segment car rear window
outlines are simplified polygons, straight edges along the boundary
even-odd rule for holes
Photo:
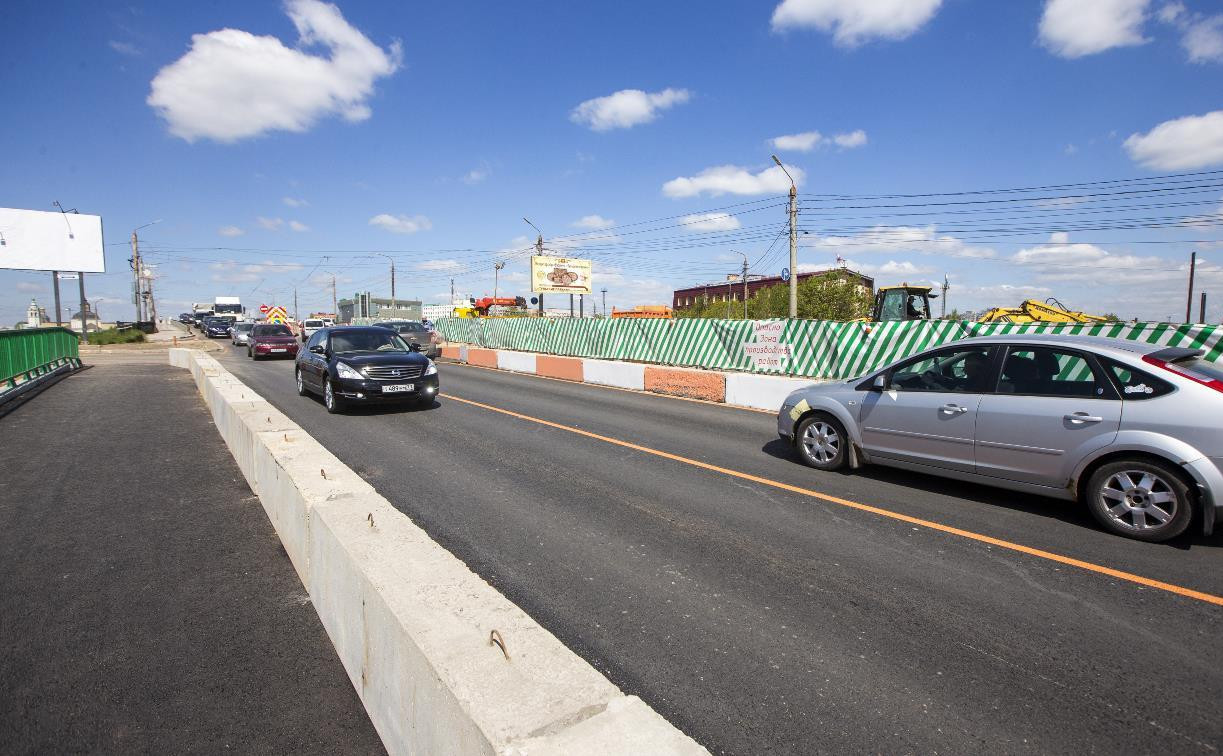
[[[293,336],[292,332],[287,326],[281,325],[264,325],[253,328],[253,335],[258,336]]]
[[[1173,385],[1142,370],[1110,360],[1103,359],[1109,373],[1116,382],[1124,400],[1140,400],[1154,398],[1171,393],[1174,389]]]
[[[1173,363],[1178,369],[1189,371],[1204,380],[1212,380],[1223,381],[1223,366],[1213,363],[1201,358],[1196,357],[1184,360],[1178,360]]]
[[[400,333],[409,333],[424,332],[427,330],[421,323],[402,323],[395,326]]]
[[[309,320],[309,319],[304,322],[304,327],[313,328],[319,328],[324,327],[324,322],[321,320]]]

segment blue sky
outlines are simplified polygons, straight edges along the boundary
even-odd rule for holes
[[[1151,319],[1182,312],[1188,254],[1200,251],[1199,285],[1211,291],[1213,321],[1223,315],[1223,174],[1159,183],[1152,177],[1223,169],[1223,17],[1217,2],[1134,0],[793,0],[753,3],[522,3],[220,2],[205,4],[41,3],[18,0],[0,8],[4,36],[1,206],[49,210],[54,199],[105,219],[108,274],[88,277],[88,293],[107,318],[131,319],[128,235],[138,225],[148,261],[155,264],[160,313],[178,313],[190,302],[236,293],[247,305],[290,304],[296,286],[301,310],[330,309],[332,273],[342,298],[360,289],[389,294],[386,253],[397,259],[397,296],[445,302],[452,276],[459,293],[492,294],[492,262],[505,259],[500,292],[527,295],[524,248],[535,239],[523,216],[540,226],[551,249],[595,259],[596,284],[616,307],[669,302],[671,289],[723,278],[746,252],[756,273],[776,274],[784,264],[785,182],[769,160],[775,152],[801,181],[802,266],[823,268],[842,258],[885,283],[951,279],[951,306],[975,309],[1053,295],[1077,307]],[[1010,204],[879,208],[941,199],[832,201],[828,195],[921,194],[1103,181],[1128,183],[1007,195]],[[50,304],[49,274],[0,271],[0,323],[20,320],[31,297]],[[987,233],[1006,219],[1008,234]]]

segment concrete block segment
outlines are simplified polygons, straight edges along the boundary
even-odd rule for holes
[[[579,382],[583,382],[584,378],[583,361],[580,359],[539,354],[536,358],[536,375]]]
[[[466,347],[465,352],[464,361],[469,364],[483,367],[498,368],[497,351],[488,349],[470,347]]]
[[[582,359],[584,382],[603,385],[636,390],[645,390],[645,382],[644,375],[646,366],[644,364],[591,359]]]
[[[792,391],[820,382],[813,379],[809,379],[741,373],[727,373],[725,377],[725,403],[732,405],[768,410],[775,412],[779,410],[784,399]]]
[[[644,375],[646,391],[718,402],[725,402],[726,390],[725,374],[718,372],[673,368],[646,366]]]
[[[186,360],[226,442],[246,459],[243,470],[267,512],[381,738],[390,753],[539,754],[584,753],[702,754],[706,751],[635,697],[624,696],[614,685],[439,545],[304,431],[270,409],[212,359],[199,353],[172,359]],[[509,659],[488,638],[494,628],[507,643]]]
[[[497,365],[498,369],[532,374],[536,374],[536,354],[528,352],[501,350],[496,351]]]
[[[441,357],[449,359],[458,360],[462,360],[462,347],[455,345],[447,345],[441,347]]]

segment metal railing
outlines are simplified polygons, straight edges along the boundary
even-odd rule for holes
[[[21,386],[67,366],[73,368],[80,366],[79,347],[79,337],[75,332],[63,327],[14,330],[0,330],[0,397]]]

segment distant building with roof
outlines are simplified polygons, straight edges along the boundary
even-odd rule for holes
[[[743,301],[745,285],[741,275],[731,274],[723,281],[702,284],[673,291],[673,310],[680,310],[697,305],[703,301],[712,302]],[[860,284],[870,292],[874,292],[874,278],[843,268],[831,268],[826,270],[799,273],[797,276],[799,284],[812,277],[824,275],[831,272],[839,272],[859,280]],[[759,290],[773,286],[788,285],[780,276],[754,276],[749,274],[746,284],[747,295],[749,299]]]

